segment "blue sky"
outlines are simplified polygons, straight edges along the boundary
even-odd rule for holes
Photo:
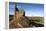
[[[25,12],[25,16],[44,16],[44,4],[39,4],[27,3],[16,3],[17,7],[17,8],[21,8],[24,9]],[[15,5],[14,3],[10,3],[9,6],[9,13],[10,15],[14,15],[14,11]]]

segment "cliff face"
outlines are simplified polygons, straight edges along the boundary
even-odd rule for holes
[[[22,27],[29,27],[29,21],[27,17],[23,16],[25,12],[21,10],[19,11],[15,11],[15,13],[14,17],[15,17],[10,23],[10,28],[14,28],[17,27],[15,28],[19,27],[17,28]]]

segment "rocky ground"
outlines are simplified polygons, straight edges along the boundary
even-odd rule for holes
[[[15,18],[16,21],[14,21],[14,19],[13,15],[10,15],[9,22],[9,28],[22,28],[33,27],[43,27],[44,25],[33,22],[31,22],[33,21],[28,19],[30,18],[23,16],[18,19]]]

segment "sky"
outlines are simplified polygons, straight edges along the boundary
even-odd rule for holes
[[[20,9],[24,9],[25,13],[25,16],[44,16],[44,4],[40,4],[28,3],[16,3],[16,7]],[[9,6],[9,13],[10,15],[14,15],[15,5],[14,3],[10,3]]]

